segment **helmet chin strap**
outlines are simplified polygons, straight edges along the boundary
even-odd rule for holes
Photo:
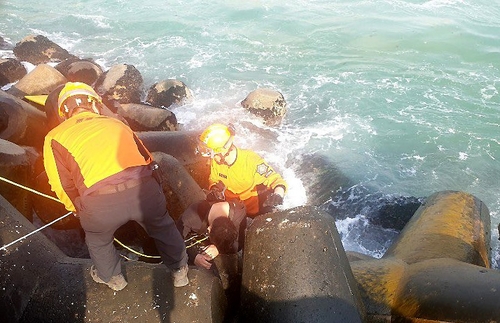
[[[83,105],[81,99],[76,99],[75,102],[76,102],[78,107],[76,108],[70,109],[65,103],[64,105],[65,117],[66,119],[74,115],[75,114],[74,112],[78,110],[84,110],[92,112],[96,114],[101,114],[99,108],[98,108],[95,100],[89,98],[88,100],[88,104],[87,105]]]
[[[100,110],[97,108],[96,101],[94,100],[92,100],[91,107],[93,112],[97,114],[100,114]]]
[[[234,149],[234,145],[231,144],[231,145],[228,150],[224,155],[220,154],[216,154],[219,155],[221,160],[220,160],[219,164],[231,166],[226,162],[226,159],[232,151]]]

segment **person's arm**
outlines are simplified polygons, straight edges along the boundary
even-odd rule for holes
[[[212,264],[210,261],[211,261],[211,258],[209,256],[202,253],[198,254],[197,254],[194,260],[194,264],[199,267],[205,268],[206,269],[210,269]]]
[[[188,263],[192,265],[193,264],[205,268],[209,269],[211,264],[208,263],[198,256],[202,255],[199,251],[199,244],[196,243],[197,238],[195,238],[202,225],[202,221],[198,215],[197,212],[198,203],[193,203],[187,208],[176,222],[177,228],[185,240],[186,244],[186,251],[188,255]],[[194,238],[187,240],[189,236]]]
[[[267,187],[268,190],[273,191],[267,197],[262,206],[266,208],[271,207],[275,207],[283,204],[283,200],[287,189],[287,184],[280,174],[278,173],[261,157],[258,154],[254,153],[252,162],[256,170],[254,176],[254,183],[260,183]]]
[[[44,143],[43,154],[44,167],[52,190],[63,204],[67,210],[76,213],[77,211],[75,206],[75,202],[79,195],[78,191],[74,183],[69,170],[63,163],[64,158],[61,156],[62,152],[65,148],[61,146],[58,142],[54,140],[49,136],[47,136]]]
[[[287,186],[286,182],[281,175],[274,170],[264,159],[257,154],[253,153],[250,158],[252,158],[251,162],[254,166],[256,170],[255,173],[255,183],[261,183],[274,192],[282,197],[286,194]]]
[[[219,254],[218,249],[213,244],[208,246],[207,247],[202,253],[201,253],[197,255],[194,261],[194,264],[198,266],[206,269],[210,269],[212,265],[210,261],[217,257]]]

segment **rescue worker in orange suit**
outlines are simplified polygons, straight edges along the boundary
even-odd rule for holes
[[[247,216],[253,218],[258,215],[272,211],[277,206],[282,204],[287,187],[286,181],[261,157],[253,151],[239,148],[233,144],[235,132],[233,127],[222,124],[212,124],[202,132],[199,138],[201,143],[199,149],[203,156],[211,157],[211,166],[209,180],[209,192],[207,196],[207,201],[239,201],[244,204]]]
[[[93,264],[90,270],[91,276],[95,282],[104,284],[116,291],[126,288],[127,282],[122,274],[120,256],[113,244],[115,230],[130,220],[140,223],[154,240],[163,262],[171,270],[174,286],[179,287],[189,284],[188,275],[187,256],[184,241],[167,211],[165,197],[153,170],[156,164],[150,153],[130,128],[120,121],[100,114],[101,98],[89,85],[77,82],[68,82],[58,95],[58,114],[65,120],[46,135],[43,149],[44,165],[51,187],[65,207],[77,215],[85,232],[85,239]]]

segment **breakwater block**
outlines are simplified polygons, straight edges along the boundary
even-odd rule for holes
[[[0,138],[7,140],[21,146],[25,146],[42,147],[44,138],[48,131],[46,124],[46,117],[44,113],[28,103],[6,92],[0,90]]]
[[[153,152],[157,151],[165,153],[173,156],[180,161],[182,165],[192,164],[198,162],[200,159],[207,160],[206,158],[202,158],[200,155],[196,155],[196,150],[198,143],[198,132],[190,131],[149,131],[145,132],[139,132],[137,135],[149,150]]]
[[[169,213],[174,220],[177,220],[181,215],[191,204],[205,199],[205,194],[198,184],[189,173],[187,169],[174,157],[165,153],[157,151],[152,153],[154,160],[159,164],[162,176],[162,188],[168,202],[167,206]]]
[[[484,267],[490,267],[490,243],[491,235],[489,210],[482,201],[470,194],[458,191],[443,191],[431,194],[417,210],[400,234],[383,256],[384,258],[396,257],[410,264],[429,259],[444,258],[450,258]]]
[[[351,267],[359,287],[368,317],[370,321],[401,322],[452,322],[463,323],[486,322],[497,322],[500,315],[500,308],[498,302],[500,287],[500,271],[490,268],[490,218],[488,209],[481,200],[467,193],[458,191],[440,191],[429,196],[416,212],[386,253],[381,259],[365,259],[351,262]]]
[[[408,267],[407,271],[396,296],[393,311],[393,316],[417,318],[421,320],[440,322],[470,323],[479,322],[498,322],[500,315],[500,307],[498,303],[500,296],[500,272],[496,269],[489,269],[451,259],[430,259]]]
[[[363,322],[365,315],[364,308],[344,249],[333,219],[329,214],[314,207],[299,207],[289,210],[266,214],[256,217],[247,232],[243,260],[242,286],[240,307],[241,311],[239,322]]]
[[[23,148],[11,142],[1,139],[0,140],[0,176],[5,179],[0,182],[0,194],[6,198],[15,208],[31,221],[33,220],[32,207],[32,201],[28,191],[14,185],[5,181],[6,180],[29,187],[31,183],[29,181],[31,173],[28,155]]]
[[[0,322],[16,323],[21,322],[212,322],[223,322],[227,306],[227,301],[220,280],[207,272],[191,268],[188,275],[190,281],[189,285],[179,288],[174,288],[170,273],[164,265],[139,262],[125,262],[122,268],[129,285],[123,290],[116,292],[104,285],[94,282],[89,273],[92,260],[67,257],[50,241],[42,233],[38,232],[19,242],[0,251]],[[0,241],[3,246],[28,233],[36,228],[0,195]]]
[[[210,159],[202,156],[196,152],[199,142],[198,137],[200,133],[195,131],[148,131],[136,133],[138,136],[150,152],[162,152],[176,158],[187,170],[200,187],[204,188],[208,187],[208,180],[210,172]]]

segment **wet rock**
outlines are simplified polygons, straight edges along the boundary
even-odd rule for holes
[[[22,63],[16,59],[10,58],[6,59],[0,59],[0,87],[8,84],[13,83],[19,80],[27,74],[26,70]]]
[[[107,71],[102,74],[96,82],[94,88],[96,89],[97,93],[101,95],[106,105],[110,101],[115,100],[121,104],[128,103],[141,103],[141,95],[143,87],[143,79],[141,74],[133,65],[123,64],[119,64],[113,66]]]
[[[13,49],[13,45],[5,40],[4,38],[0,36],[0,50],[11,50]]]
[[[176,80],[169,79],[159,82],[153,85],[149,90],[147,94],[146,102],[156,107],[168,108],[172,105],[175,104],[179,105],[185,102],[192,100],[192,96],[191,92],[183,82]]]
[[[204,188],[208,187],[208,181],[210,170],[210,162],[208,158],[203,157],[195,152],[199,142],[198,139],[200,133],[196,131],[150,131],[148,132],[139,132],[137,135],[148,149],[150,152],[163,152],[176,158],[187,170],[200,187]]]
[[[46,37],[41,35],[31,35],[24,38],[19,42],[16,45],[13,50],[16,57],[20,60],[29,62],[35,65],[51,62],[58,62],[75,56],[70,54],[69,52],[50,40]]]
[[[281,124],[283,118],[286,112],[287,104],[283,96],[280,92],[264,88],[260,88],[250,93],[241,103],[243,107],[259,117],[263,118],[265,125],[274,126]]]
[[[424,198],[408,196],[386,195],[379,192],[372,192],[360,185],[356,185],[343,189],[339,189],[333,197],[327,207],[329,212],[336,220],[340,220],[362,216],[372,225],[386,229],[391,229],[399,231],[405,226],[422,203]]]

